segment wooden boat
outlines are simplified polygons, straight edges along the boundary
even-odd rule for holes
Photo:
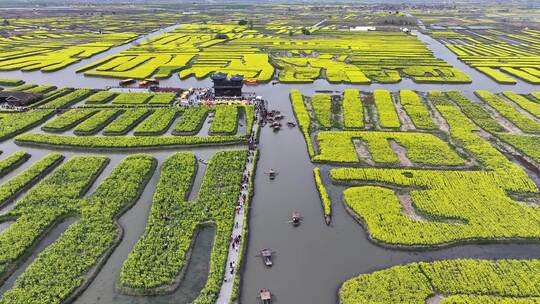
[[[274,180],[277,174],[277,172],[272,169],[270,169],[267,173],[269,176],[270,180]]]
[[[293,226],[299,226],[301,222],[302,218],[299,212],[293,210],[290,222]]]
[[[119,84],[121,86],[125,86],[135,83],[135,79],[129,78],[130,79],[125,79],[120,81]]]
[[[149,81],[143,80],[139,82],[139,87],[143,88],[149,86],[150,83],[148,82]]]
[[[263,262],[266,267],[270,267],[273,265],[272,256],[272,252],[270,249],[266,248],[260,251],[260,254],[262,258]]]
[[[159,80],[158,80],[154,78],[148,78],[143,81],[145,81],[149,83],[150,84],[159,84]]]
[[[269,290],[267,289],[262,289],[261,288],[259,297],[260,299],[262,304],[270,304],[272,299],[272,296]]]
[[[293,122],[287,122],[287,125],[292,128],[293,127],[294,127],[297,125]]]
[[[254,86],[258,85],[258,84],[257,80],[245,80],[244,83],[248,86]]]

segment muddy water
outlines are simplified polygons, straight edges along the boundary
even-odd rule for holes
[[[313,165],[309,160],[303,138],[298,129],[285,127],[278,134],[265,127],[261,135],[261,156],[255,182],[255,196],[251,212],[249,245],[242,287],[241,303],[256,303],[259,288],[268,288],[276,295],[276,303],[297,303],[324,304],[337,302],[337,290],[342,282],[353,276],[413,261],[462,258],[538,258],[540,245],[513,244],[495,245],[468,245],[429,251],[403,251],[386,249],[370,241],[364,230],[346,211],[341,202],[342,188],[334,186],[328,181],[328,167],[323,167],[322,173],[333,201],[332,226],[326,226],[323,219],[322,210],[312,175]],[[89,287],[75,302],[86,303],[188,303],[206,281],[207,260],[204,253],[209,254],[211,236],[200,235],[195,250],[200,251],[189,266],[186,280],[178,290],[170,296],[137,298],[121,296],[114,292],[114,283],[117,279],[121,265],[143,232],[151,202],[151,197],[158,178],[157,170],[137,204],[120,218],[119,223],[124,229],[124,238]],[[312,84],[286,85],[263,85],[246,89],[268,98],[271,108],[279,110],[286,116],[285,121],[294,121],[287,93],[292,89],[299,89],[307,96],[319,90],[341,91],[347,88],[353,88],[365,91],[384,89],[395,91],[406,89],[421,91],[454,89],[477,101],[473,94],[474,90],[481,89],[497,92],[508,90],[524,93],[538,90],[535,86],[522,82],[515,85],[500,85],[459,61],[455,55],[435,40],[419,33],[418,36],[436,55],[469,74],[474,83],[456,85],[418,84],[406,79],[397,84],[337,85],[319,79]],[[30,72],[0,72],[0,77],[20,77],[31,83],[65,86],[102,88],[116,85],[118,80],[86,77],[72,72],[88,62],[81,63],[54,73]],[[174,76],[162,82],[164,86],[195,87],[205,87],[210,85],[210,80],[182,79]],[[6,153],[21,150],[28,151],[37,160],[50,151],[44,149],[20,147],[9,141],[0,145],[0,149]],[[276,251],[275,264],[271,269],[266,269],[259,258],[255,257],[256,251],[266,247]],[[299,228],[292,228],[287,222],[292,211],[300,211],[305,220]],[[104,153],[113,160],[100,179],[107,175],[117,162],[130,153]],[[193,149],[199,158],[207,160],[216,152],[215,148]],[[174,151],[168,150],[150,152],[159,160],[159,165]],[[264,172],[270,168],[276,169],[279,173],[275,181],[269,181]],[[59,150],[69,157],[74,155],[97,154],[92,152],[76,153],[66,150]],[[100,55],[106,56],[122,50],[126,45]],[[207,123],[201,132],[207,132]]]

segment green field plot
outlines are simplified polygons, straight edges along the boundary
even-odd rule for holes
[[[213,106],[196,106],[184,108],[174,107],[161,107],[155,108],[151,106],[121,107],[87,107],[71,108],[55,116],[56,111],[47,107],[62,107],[84,99],[90,94],[83,94],[78,90],[43,104],[46,109],[36,109],[25,112],[8,114],[0,120],[0,129],[5,138],[11,138],[17,135],[16,142],[21,145],[69,147],[76,149],[95,149],[99,150],[114,149],[132,149],[143,148],[154,149],[187,146],[230,144],[245,143],[250,134],[254,121],[254,106],[223,105]],[[214,113],[213,118],[207,133],[195,137],[202,127],[209,113]],[[42,123],[41,129],[47,133],[34,132],[22,133]],[[245,126],[245,134],[237,134],[239,124]],[[49,134],[66,132],[73,129],[73,134]],[[166,132],[171,135],[163,136]],[[143,98],[153,98],[147,96]]]
[[[487,91],[476,91],[475,94],[487,104],[493,108],[517,127],[526,132],[533,133],[540,133],[540,123],[521,112],[509,102],[500,96]],[[530,111],[537,111],[534,103],[529,103],[521,99],[516,99],[518,104],[519,105]],[[515,98],[519,96],[505,94]]]
[[[174,127],[173,134],[178,135],[193,135],[197,133],[201,128],[210,110],[210,107],[199,106],[201,107],[191,107],[186,109],[182,114],[179,121]]]
[[[124,159],[98,187],[92,195],[84,200],[80,198],[91,179],[105,163],[105,158],[80,157],[70,160],[46,180],[50,183],[40,183],[33,195],[18,203],[12,214],[19,215],[16,222],[1,236],[14,236],[25,228],[31,232],[20,238],[20,247],[8,246],[11,251],[6,252],[4,262],[9,262],[8,257],[15,257],[35,238],[54,222],[70,213],[80,213],[80,219],[63,233],[61,237],[38,256],[32,263],[17,279],[13,287],[2,296],[1,303],[30,302],[34,301],[45,302],[53,302],[57,299],[66,299],[72,291],[81,285],[87,274],[110,249],[118,242],[119,230],[115,221],[124,210],[136,202],[155,167],[155,159],[149,155],[133,155]],[[61,183],[65,190],[60,192],[56,183]],[[48,271],[52,265],[54,272]],[[50,204],[51,200],[58,204]],[[59,173],[63,168],[64,174]],[[19,251],[13,248],[21,248]]]
[[[537,162],[540,163],[540,152],[538,148],[540,143],[540,136],[534,135],[524,135],[505,133],[497,133],[496,136],[505,142],[517,149],[521,152],[530,157]]]
[[[178,95],[175,93],[150,93],[136,92],[124,93],[109,91],[98,91],[85,100],[83,107],[118,107],[129,108],[141,106],[166,106],[171,105]]]
[[[414,91],[406,90],[401,90],[399,97],[400,103],[403,107],[407,114],[411,119],[416,128],[421,129],[427,129],[431,130],[438,129],[437,125],[433,121],[426,107],[418,96]]]
[[[392,97],[389,91],[385,90],[377,90],[373,92],[373,99],[376,107],[377,115],[377,119],[381,128],[400,128],[401,124],[398,114],[393,103]]]
[[[31,248],[32,244],[54,224],[66,216],[76,208],[76,200],[87,190],[91,183],[106,163],[106,159],[98,157],[80,157],[71,159],[63,164],[55,171],[40,182],[36,187],[32,188],[22,200],[17,201],[16,207],[5,216],[9,218],[17,218],[0,236],[0,243],[4,243],[1,254],[2,272],[9,272],[18,258]]]
[[[419,164],[437,166],[452,166],[463,165],[464,161],[443,141],[439,138],[431,134],[422,133],[374,132],[360,132],[347,131],[343,132],[318,132],[317,139],[320,154],[314,157],[313,161],[355,163],[360,161],[358,154],[355,147],[355,142],[360,142],[365,145],[372,159],[375,163],[388,164],[398,164],[400,160],[390,144],[390,142],[403,146],[406,150],[406,156],[412,163]]]
[[[3,86],[16,86],[24,84],[24,81],[19,79],[7,78],[1,78],[0,81],[0,85]]]
[[[195,203],[187,201],[197,167],[197,162],[193,154],[187,153],[177,153],[168,158],[161,170],[160,180],[155,192],[149,221],[144,234],[135,246],[122,267],[119,280],[119,291],[132,294],[165,292],[178,284],[178,276],[186,263],[185,258],[197,230],[210,225],[216,229],[211,259],[211,267],[207,283],[199,298],[214,299],[223,275],[230,235],[233,224],[234,209],[240,193],[240,184],[247,155],[245,151],[229,151],[217,153],[210,161]],[[151,256],[158,256],[157,260]]]
[[[440,303],[537,303],[540,298],[540,290],[536,284],[532,283],[537,280],[540,264],[538,260],[441,260],[443,261],[413,263],[394,267],[359,276],[346,281],[340,288],[339,293],[340,303],[346,304],[361,303],[424,303],[434,296],[441,296]]]
[[[300,91],[293,90],[290,95],[295,115],[308,145],[308,150],[313,160],[325,162],[350,163],[365,162],[366,158],[372,160],[376,163],[396,164],[400,163],[399,158],[416,158],[416,160],[408,159],[404,161],[428,165],[437,165],[436,158],[442,161],[441,166],[463,165],[458,156],[447,152],[453,150],[438,137],[439,128],[433,119],[424,98],[413,91],[404,90],[398,93],[393,93],[386,90],[376,90],[372,93],[364,92],[350,89],[341,94],[327,94],[317,93],[310,97],[302,95]],[[402,127],[400,115],[396,109],[398,101],[413,123],[411,127],[418,130],[435,132],[434,134],[406,133],[394,132]],[[352,132],[352,130],[375,129],[393,132]],[[421,146],[413,147],[413,141],[418,141]],[[428,151],[423,159],[421,155],[424,148]],[[359,151],[367,147],[366,153]],[[377,152],[375,147],[379,147],[382,151]],[[318,145],[313,146],[313,138]],[[427,146],[432,144],[433,150]],[[375,140],[370,143],[368,138]],[[376,127],[372,122],[378,122]],[[427,159],[434,156],[433,160]],[[318,147],[319,152],[314,151]]]
[[[100,110],[90,109],[73,109],[64,113],[56,118],[45,124],[41,129],[52,132],[53,131],[61,132],[72,128],[80,123],[86,119],[97,113]]]
[[[347,129],[356,129],[364,127],[364,111],[363,104],[360,98],[359,91],[350,89],[344,91],[343,102],[343,115],[344,127]]]
[[[326,128],[331,128],[332,126],[331,100],[331,96],[326,94],[316,94],[311,97],[311,103],[316,120],[320,125],[321,127]]]
[[[106,126],[119,115],[122,114],[122,110],[112,109],[108,109],[106,110],[102,110],[97,113],[76,126],[75,130],[74,128],[74,133],[78,135],[90,135],[94,134],[98,132]]]
[[[132,129],[141,122],[152,113],[152,109],[142,108],[136,109],[126,109],[117,117],[103,129],[103,135],[124,135]]]
[[[538,118],[540,118],[540,103],[537,102],[526,97],[513,92],[508,91],[504,91],[506,92],[503,92],[503,96],[515,103],[526,111]]]

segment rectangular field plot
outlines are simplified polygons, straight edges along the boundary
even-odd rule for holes
[[[422,133],[374,132],[357,132],[348,131],[344,132],[319,132],[316,139],[321,153],[313,159],[314,161],[331,162],[355,163],[361,161],[361,156],[366,161],[372,160],[373,162],[383,164],[398,164],[410,166],[414,164],[420,165],[443,166],[456,166],[464,164],[464,160],[443,141],[439,138],[431,134]],[[369,153],[369,155],[363,155],[356,147],[363,144]]]
[[[390,303],[423,303],[433,298],[454,303],[517,303],[536,302],[540,295],[540,290],[530,282],[537,279],[537,272],[540,266],[538,260],[520,260],[512,259],[490,260],[457,259],[428,262],[411,263],[357,276],[346,281],[340,288],[339,293],[340,303],[346,304],[365,303],[372,303],[371,299],[376,298],[381,302]]]

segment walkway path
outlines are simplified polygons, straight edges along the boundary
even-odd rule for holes
[[[231,298],[234,285],[234,279],[240,265],[237,265],[243,244],[242,233],[244,229],[244,218],[246,214],[245,202],[248,198],[249,184],[250,177],[253,173],[254,165],[255,167],[254,158],[256,147],[255,143],[256,137],[256,131],[259,126],[259,111],[257,106],[255,106],[256,110],[255,117],[255,122],[252,127],[251,133],[251,137],[249,141],[249,153],[243,176],[242,186],[238,201],[238,205],[234,220],[235,224],[232,231],[231,240],[232,240],[226,263],[226,269],[224,278],[216,304],[228,304]],[[239,241],[235,242],[237,238]]]

